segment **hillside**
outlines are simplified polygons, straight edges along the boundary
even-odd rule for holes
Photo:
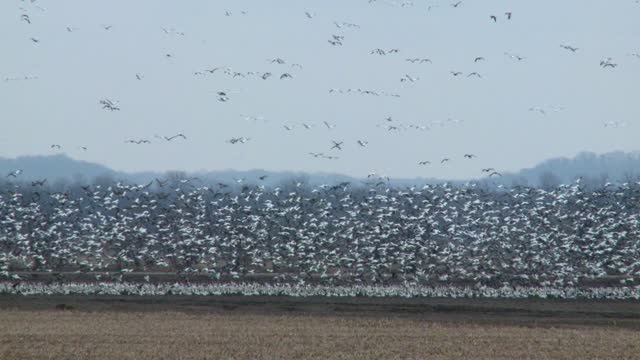
[[[59,181],[92,182],[98,178],[129,181],[141,183],[150,181],[157,177],[173,176],[178,177],[196,177],[204,183],[220,182],[257,183],[268,185],[275,185],[291,181],[301,181],[311,184],[334,183],[346,181],[354,182],[365,181],[344,175],[327,173],[275,172],[257,169],[244,171],[230,170],[202,171],[188,174],[180,171],[166,173],[152,172],[127,173],[116,171],[103,165],[71,158],[66,155],[54,155],[50,156],[23,156],[15,158],[0,158],[0,172],[3,176],[18,169],[23,169],[20,180],[27,181],[47,178],[51,182]],[[640,152],[615,152],[599,154],[584,152],[572,159],[566,158],[555,158],[545,161],[534,167],[520,170],[514,173],[504,173],[501,178],[483,179],[489,184],[542,186],[549,187],[572,182],[579,178],[591,185],[602,185],[607,182],[625,182],[640,179]],[[417,178],[413,179],[392,179],[391,184],[404,185],[428,183],[440,183],[444,180]],[[258,178],[266,176],[262,181]]]

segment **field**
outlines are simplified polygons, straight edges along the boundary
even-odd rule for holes
[[[93,358],[116,359],[258,359],[266,358],[365,359],[460,359],[638,359],[640,352],[640,304],[632,302],[532,300],[406,299],[367,299],[359,298],[329,299],[313,298],[309,299],[253,297],[77,297],[61,296],[39,297],[0,296],[0,359],[82,359]]]

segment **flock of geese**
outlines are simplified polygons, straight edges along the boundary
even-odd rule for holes
[[[429,286],[412,284],[377,286],[365,285],[342,285],[250,283],[192,283],[188,282],[160,283],[148,282],[144,283],[103,281],[92,283],[68,281],[43,283],[27,282],[12,283],[8,282],[0,282],[0,294],[10,294],[30,296],[37,295],[82,295],[89,296],[102,295],[115,296],[124,295],[157,296],[177,295],[184,296],[223,296],[228,295],[263,296],[318,297],[383,297],[406,298],[468,298],[553,299],[635,300],[640,300],[640,293],[637,287],[612,287],[608,286],[583,288],[577,287],[567,287],[563,288],[543,287],[505,286],[497,288],[482,286]]]
[[[220,76],[237,79],[253,78],[266,81],[273,78],[283,80],[296,80],[296,71],[304,71],[304,65],[297,63],[291,63],[282,57],[266,58],[267,65],[281,67],[277,71],[273,69],[266,70],[240,71],[228,66],[214,66],[193,71],[193,75],[205,77]],[[395,121],[388,115],[386,123],[375,125],[392,132],[407,130],[429,130],[447,123],[452,120],[415,124],[405,124]],[[33,26],[41,14],[47,11],[35,1],[27,2],[23,1],[19,8],[20,14],[16,21],[28,26]],[[408,63],[417,65],[422,64],[428,65],[435,63],[431,58],[416,56],[402,56],[405,52],[399,48],[373,48],[369,53],[375,56],[399,56]],[[362,31],[359,24],[342,21],[333,21],[336,32],[331,34],[328,41],[332,46],[343,46],[350,31]],[[329,94],[355,94],[379,97],[402,97],[401,92],[358,88],[331,88]],[[325,153],[344,149],[336,144],[344,142],[332,139],[327,149],[306,149],[306,153],[317,159],[338,160],[342,158],[338,153]],[[517,21],[514,13],[507,8],[500,14],[487,14],[488,21],[493,22],[504,21],[508,22]],[[98,101],[101,109],[111,112],[127,111],[121,107],[118,100],[103,98]],[[455,11],[467,5],[465,1],[457,1],[437,4],[430,1],[426,10],[431,11],[438,7],[449,7]],[[418,167],[434,164],[446,165],[451,157],[440,159],[424,159],[420,157],[410,161]],[[461,77],[485,79],[480,71],[469,71],[449,70],[450,75],[455,78]],[[403,7],[419,7],[420,5],[411,1],[396,2],[371,0],[369,4],[373,6],[379,3]],[[561,106],[546,107],[532,106],[529,111],[545,116],[551,112],[564,110]],[[232,101],[233,90],[222,89],[214,91],[219,102],[226,103]],[[153,138],[124,138],[126,144],[142,146],[152,144]],[[225,140],[228,144],[235,145],[247,144],[253,136],[240,136],[236,135]],[[399,77],[400,84],[410,84],[421,81],[421,76],[407,73]],[[614,70],[619,64],[610,57],[604,57],[599,63],[601,68]],[[169,36],[185,37],[185,32],[170,28],[162,27],[158,30]],[[525,62],[527,57],[506,50],[503,55],[516,62]],[[560,48],[574,54],[579,54],[581,49],[571,44],[561,43]],[[475,64],[491,61],[490,56],[475,55],[471,58]],[[309,21],[320,21],[315,13],[310,10],[300,14]],[[38,76],[28,75],[23,77],[17,76],[5,78],[6,81],[15,80],[38,80]],[[607,128],[625,126],[624,122],[607,121],[603,124]],[[353,139],[359,146],[378,145],[366,139]],[[249,13],[245,10],[234,12],[225,9],[224,16],[245,15]],[[477,171],[478,176],[501,176],[500,171],[486,172]],[[296,130],[296,126],[291,124],[283,124],[282,128],[288,132]],[[60,144],[49,148],[55,152],[66,151]],[[306,130],[310,130],[315,125],[304,121],[301,126]],[[113,25],[101,24],[103,31],[112,31]],[[145,75],[135,72],[135,78],[140,81],[145,81]],[[640,59],[640,53],[634,52],[629,54],[632,58]],[[77,31],[76,27],[66,26],[69,33]],[[165,53],[165,58],[172,58],[175,54]],[[172,141],[168,138],[155,135],[158,139]],[[40,42],[39,38],[31,36],[31,41]],[[34,10],[40,13],[38,17],[32,16]],[[88,146],[84,145],[81,150],[89,150]],[[480,168],[477,164],[469,165]],[[182,135],[182,139],[186,140],[186,136]]]
[[[349,182],[311,187],[297,182],[279,187],[222,183],[206,186],[197,178],[160,179],[141,185],[123,183],[55,186],[45,180],[21,182],[22,169],[7,173],[0,185],[0,277],[0,293],[52,293],[223,294],[228,293],[345,296],[431,296],[640,298],[640,183],[609,184],[596,190],[586,190],[580,182],[548,190],[526,187],[493,190],[471,183],[464,186],[434,185],[401,188],[389,186],[388,180],[373,173],[365,186],[352,186]],[[194,77],[223,77],[233,80],[252,79],[259,82],[295,82],[305,66],[278,57],[265,60],[269,69],[242,71],[225,66],[209,67],[191,72]],[[363,149],[373,145],[367,138],[341,139],[336,124],[325,121],[320,124],[282,125],[282,131],[310,130],[319,125],[331,133],[325,148],[303,150],[313,159],[339,160],[349,144]],[[121,281],[127,273],[171,272],[180,276],[205,275],[215,284],[159,284],[150,282],[134,285]],[[44,284],[25,283],[20,273],[95,273],[95,281],[118,281],[92,284],[67,282]],[[375,126],[387,132],[421,131],[462,122],[454,118],[426,123],[403,123],[385,114]],[[437,60],[405,53],[399,47],[370,49],[370,57],[395,57],[409,66],[429,66]],[[328,34],[328,48],[348,46],[348,31],[359,31],[360,24],[334,21],[335,33]],[[154,142],[191,141],[183,132],[122,139],[129,146],[145,146]],[[403,92],[362,88],[331,88],[328,94],[400,98]],[[476,167],[476,154],[460,152],[459,156],[409,160],[418,167],[447,164],[458,159]],[[46,11],[34,0],[22,3],[17,21],[31,27],[37,19],[29,13],[35,9]],[[98,98],[99,109],[111,113],[127,113],[118,99]],[[451,78],[487,79],[478,71],[449,71]],[[487,22],[517,21],[516,14],[506,10],[503,15],[487,14]],[[219,89],[213,92],[219,103],[233,102],[235,90]],[[615,71],[620,64],[608,56],[599,61],[602,71]],[[420,76],[407,73],[399,77],[398,83],[405,87],[422,80]],[[542,115],[565,109],[561,106],[531,107],[529,111]],[[229,147],[250,143],[252,136],[228,136]],[[478,167],[478,173],[491,178],[503,176],[495,167]],[[526,63],[527,57],[504,51],[509,61]],[[6,77],[4,81],[39,80],[38,75]],[[578,56],[580,49],[570,44],[560,44],[561,49]],[[477,65],[492,59],[479,54],[468,59]],[[185,36],[184,32],[162,27],[165,35]],[[270,283],[250,283],[255,276],[268,276]],[[50,151],[64,151],[62,143],[49,144]],[[246,15],[247,11],[225,11],[224,16]],[[300,15],[310,21],[318,18],[309,10]],[[28,39],[37,47],[43,40],[34,36]],[[464,0],[449,4],[454,9],[464,6]],[[144,74],[134,73],[138,82],[146,79]],[[103,31],[111,31],[113,25],[102,25]],[[605,123],[606,127],[621,126],[617,123]],[[167,52],[164,57],[170,60],[175,55]],[[240,115],[257,121],[264,118]],[[410,1],[398,5],[415,6]]]
[[[564,289],[604,285],[640,289],[640,242],[640,183],[608,184],[601,188],[587,191],[580,181],[550,190],[522,187],[496,192],[471,183],[465,186],[433,185],[399,188],[372,183],[366,186],[353,186],[347,182],[313,187],[299,183],[273,188],[257,185],[218,184],[203,187],[198,179],[176,178],[135,185],[119,183],[99,185],[74,185],[59,189],[44,183],[6,182],[0,193],[0,276],[20,281],[19,272],[78,272],[97,275],[96,280],[103,281],[133,273],[172,273],[182,276],[206,276],[209,280],[243,282],[265,275],[275,283],[335,285],[377,285],[412,284],[428,286],[523,287]]]

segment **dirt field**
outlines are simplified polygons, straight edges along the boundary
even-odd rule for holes
[[[640,302],[617,302],[439,299],[316,299],[245,297],[38,297],[0,296],[0,359],[282,359],[582,359],[640,359]]]

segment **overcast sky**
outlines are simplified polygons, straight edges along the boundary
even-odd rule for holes
[[[499,1],[495,0],[465,0],[456,9],[447,1],[399,2],[358,0],[130,1],[42,0],[30,1],[6,0],[0,2],[0,157],[67,152],[71,157],[104,164],[123,171],[249,169],[323,171],[365,176],[372,171],[394,177],[470,178],[480,176],[482,167],[494,167],[501,171],[516,171],[553,157],[572,156],[582,151],[640,150],[640,56],[631,55],[640,51],[640,5],[632,0]],[[400,97],[332,93],[328,90],[353,88],[396,94]],[[215,67],[229,67],[240,73],[256,72],[243,78],[223,74],[194,75]],[[100,99],[112,99],[120,111],[101,109]],[[179,134],[189,137],[169,142],[153,137]],[[375,48],[400,50],[383,56],[370,53]],[[344,36],[342,47],[329,44],[332,35]],[[150,145],[124,144],[128,139],[149,139]],[[433,63],[411,64],[406,58],[429,58]],[[616,68],[601,68],[600,61],[610,57]],[[249,142],[232,144],[226,141],[234,137],[249,137]],[[310,152],[340,157],[336,160],[311,157]],[[229,101],[217,101],[216,91],[227,91]],[[331,149],[332,140],[344,141],[343,150]],[[286,65],[269,62],[273,58],[284,58]],[[405,74],[420,80],[400,82]],[[574,54],[560,45],[579,47]],[[290,73],[294,78],[279,80],[282,73]],[[464,153],[474,153],[478,158],[464,159]],[[274,74],[265,81],[261,77],[266,71]],[[520,62],[504,53],[525,57]],[[369,142],[365,148],[357,144],[357,139]],[[431,165],[419,166],[418,161],[432,161]],[[60,144],[63,150],[51,149],[51,144]],[[483,77],[466,77],[475,71]],[[450,71],[459,71],[464,74],[454,77]],[[330,130],[322,122],[336,125]],[[513,12],[509,21],[504,12]],[[443,157],[452,160],[441,165]]]

